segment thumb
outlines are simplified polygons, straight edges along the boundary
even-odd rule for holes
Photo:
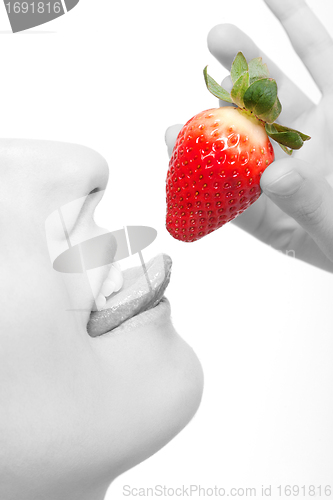
[[[177,139],[179,133],[183,127],[184,126],[180,124],[176,124],[169,127],[168,128],[165,133],[165,142],[167,146],[169,158],[171,157],[173,149]]]
[[[263,192],[281,209],[288,215],[298,222],[312,238],[327,257],[333,262],[333,189],[325,178],[316,172],[311,165],[301,160],[293,159],[288,158],[274,162],[263,172],[261,179],[261,187]]]

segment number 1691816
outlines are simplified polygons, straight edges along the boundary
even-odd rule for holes
[[[13,13],[18,14],[20,13],[25,14],[31,13],[32,14],[45,14],[43,13],[49,14],[53,13],[58,14],[61,12],[61,2],[57,2],[53,3],[49,2],[48,3],[40,1],[36,2],[22,2],[6,3],[6,6],[8,14]]]

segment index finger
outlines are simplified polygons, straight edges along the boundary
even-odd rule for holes
[[[279,20],[284,28],[291,42],[294,49],[310,73],[321,92],[325,94],[333,92],[333,73],[331,69],[331,65],[333,60],[333,41],[330,35],[322,24],[304,0],[264,0],[267,5],[274,14]]]

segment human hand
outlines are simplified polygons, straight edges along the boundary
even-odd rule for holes
[[[333,54],[333,42],[328,33],[303,0],[265,0],[265,2],[280,21],[285,29],[295,50],[311,74],[322,94],[321,102],[317,106],[258,48],[250,38],[235,26],[227,24],[215,26],[208,35],[208,46],[210,51],[224,67],[229,69],[236,54],[241,50],[248,61],[260,55],[268,66],[272,78],[277,81],[280,99],[282,103],[281,123],[292,128],[303,131],[312,137],[301,150],[294,152],[292,158],[287,157],[279,147],[274,145],[276,161],[265,170],[261,179],[262,196],[240,216],[235,219],[233,223],[274,248],[284,252],[292,252],[295,257],[328,271],[333,272],[333,153],[331,144],[333,129],[332,105],[333,101],[333,74],[327,66],[327,61],[332,60]],[[179,124],[167,129],[166,140],[170,152],[180,129]],[[228,90],[228,77],[222,86]],[[219,105],[229,105],[221,101]]]

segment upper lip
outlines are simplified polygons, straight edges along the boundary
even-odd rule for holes
[[[91,269],[111,263],[116,260],[121,260],[139,252],[142,263],[142,258],[141,251],[152,243],[155,239],[157,235],[157,231],[153,228],[148,226],[125,226],[122,228],[95,238],[89,241],[87,251],[84,256],[85,268],[87,270]],[[104,270],[98,291],[100,291],[104,281],[107,276],[110,269],[110,265]]]
[[[85,263],[90,267],[86,267],[87,270],[96,268],[97,267],[104,267],[103,271],[99,280],[96,297],[100,291],[104,282],[109,274],[117,249],[117,241],[115,237],[112,233],[107,233],[96,237],[91,240],[86,240],[90,242],[87,248],[85,259]],[[92,310],[95,304],[95,299],[92,300],[91,309]]]
[[[53,263],[53,268],[57,271],[65,273],[81,273],[95,268],[109,265],[113,262],[117,247],[117,243],[115,238],[112,233],[107,233],[97,236],[71,246],[56,258]]]
[[[93,286],[90,285],[92,297],[88,305],[90,308],[89,315],[94,306],[95,301],[102,286],[109,273],[117,248],[117,243],[116,239],[112,233],[107,232],[78,243],[68,248],[57,257],[53,263],[53,267],[56,271],[64,273],[74,273],[85,274],[90,270],[99,269],[98,276],[98,281],[95,279]]]

